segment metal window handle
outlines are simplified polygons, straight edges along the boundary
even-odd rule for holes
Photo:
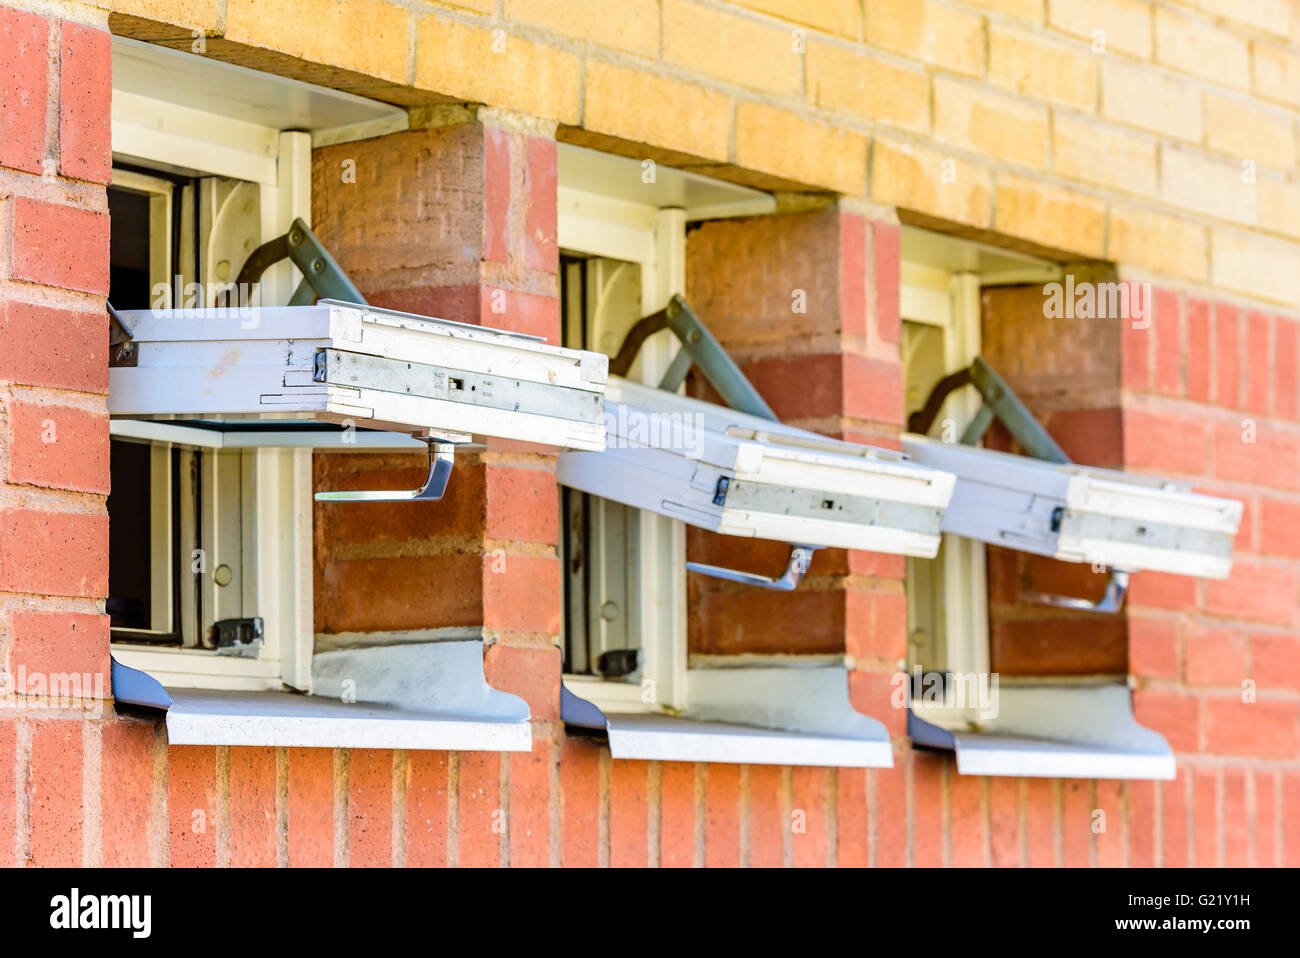
[[[775,579],[752,573],[688,561],[685,566],[688,570],[712,577],[740,583],[747,585],[779,591],[791,591],[795,589],[811,562],[815,547],[793,544],[785,573],[780,577]]]
[[[1086,599],[1031,591],[1024,591],[1023,598],[1032,603],[1054,607],[1101,613],[1118,613],[1123,605],[1129,583],[1130,572],[1112,569],[1105,591],[1100,599],[1095,602]]]
[[[316,501],[339,502],[384,502],[427,501],[442,499],[452,473],[454,444],[425,437],[428,448],[429,468],[426,480],[420,488],[413,490],[350,490],[318,492],[313,496]]]

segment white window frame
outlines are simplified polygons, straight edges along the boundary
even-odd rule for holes
[[[938,663],[944,671],[987,674],[989,667],[987,615],[987,576],[983,543],[944,533],[939,556],[930,560],[909,557],[906,561],[906,587],[909,627],[909,667],[919,665],[928,670]],[[971,272],[955,272],[906,260],[900,265],[900,313],[903,323],[935,328],[943,338],[943,376],[967,367],[980,352],[979,275]],[[935,428],[948,437],[959,436],[977,412],[981,401],[970,389],[948,396],[937,420]],[[923,618],[944,622],[944,640],[915,633],[913,625]],[[904,349],[910,340],[906,324],[903,337]],[[903,357],[906,378],[910,356]]]
[[[640,311],[589,347],[601,351],[617,350],[624,336],[638,320],[665,307],[673,295],[685,292],[687,222],[703,219],[774,212],[776,203],[770,196],[691,173],[563,144],[559,145],[558,244],[562,252],[621,261],[641,267]],[[687,707],[686,527],[683,522],[640,510],[637,531],[641,553],[637,568],[638,599],[653,596],[653,601],[635,601],[637,630],[642,638],[638,663],[639,683],[608,681],[593,676],[565,673],[563,681],[572,692],[606,712],[644,712],[679,711]],[[680,347],[666,329],[648,338],[627,378],[657,386]]]
[[[171,687],[231,690],[310,689],[313,642],[310,449],[207,450],[204,488],[216,492],[218,475],[236,474],[243,491],[238,501],[209,494],[204,501],[203,542],[213,542],[222,527],[238,521],[241,530],[238,560],[241,617],[256,615],[264,620],[264,644],[256,658],[226,655],[199,648],[149,647],[117,641],[111,644],[113,655],[124,665],[147,672]],[[114,160],[196,175],[241,179],[220,204],[215,189],[203,189],[199,198],[205,306],[212,304],[223,230],[254,230],[260,244],[285,233],[296,217],[311,221],[311,133],[287,132],[130,91],[113,90],[112,139]],[[170,183],[138,172],[114,169],[113,185],[151,195],[151,226],[170,238],[172,210]],[[207,555],[203,589],[204,629],[234,605],[212,577],[224,558],[220,553]],[[263,302],[287,302],[301,277],[291,263],[280,263],[262,277]],[[195,431],[154,423],[148,441],[167,451],[173,442],[195,449]],[[240,191],[256,190],[258,223],[238,223]],[[175,517],[156,517],[149,537],[156,539]],[[171,282],[170,241],[166,241],[162,276]],[[191,622],[189,600],[181,588],[182,622]],[[151,251],[151,285],[157,267]]]
[[[637,512],[637,536],[642,559],[637,566],[634,628],[642,638],[638,667],[640,684],[612,682],[588,675],[566,674],[564,681],[577,694],[600,707],[624,711],[656,711],[660,705],[684,709],[686,702],[686,524],[644,511]],[[640,313],[629,317],[625,329],[607,331],[624,335],[640,318],[664,307],[672,294],[685,291],[685,217],[682,209],[655,210],[622,208],[622,204],[610,203],[602,212],[610,218],[560,216],[559,245],[564,251],[632,263],[641,269]],[[666,371],[674,353],[672,334],[658,333],[643,345],[638,363],[639,381],[656,384]],[[561,208],[566,206],[561,188]],[[651,595],[655,601],[641,601]]]
[[[237,472],[242,487],[238,506],[205,500],[205,544],[223,524],[240,523],[241,614],[264,618],[264,644],[254,659],[189,648],[158,648],[112,643],[113,656],[123,665],[144,672],[173,689],[166,722],[172,744],[519,750],[532,748],[528,705],[518,697],[489,688],[484,680],[481,639],[315,652],[313,629],[312,455],[315,448],[395,450],[426,448],[411,436],[370,430],[310,432],[206,429],[182,422],[114,419],[109,432],[116,438],[153,444],[160,459],[173,444],[204,449],[208,468]],[[197,205],[204,284],[234,281],[242,260],[255,246],[286,233],[296,217],[311,223],[311,149],[409,129],[405,109],[149,44],[114,37],[112,135],[115,162],[202,178]],[[287,261],[268,270],[260,280],[263,304],[287,303],[300,277]],[[194,231],[193,206],[185,205],[181,248],[183,260]],[[360,704],[329,702],[360,678]],[[139,190],[143,182],[135,174],[114,176],[119,185]],[[202,305],[212,305],[218,289],[206,285]],[[286,687],[319,693],[313,697],[276,691]],[[241,201],[257,195],[256,209]]]
[[[905,389],[907,384],[909,324],[937,330],[943,337],[942,376],[967,368],[981,352],[981,285],[1047,282],[1060,278],[1061,266],[1028,256],[911,227],[903,227],[899,304],[903,330],[902,341]],[[907,558],[906,587],[908,611],[908,672],[918,665],[922,670],[985,676],[990,672],[986,554],[983,543],[945,532],[939,556],[932,560]],[[948,395],[931,431],[931,436],[955,443],[983,403],[974,389],[963,389]],[[943,637],[922,634],[917,623],[924,619],[943,622]]]

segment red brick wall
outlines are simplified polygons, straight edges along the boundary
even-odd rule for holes
[[[104,306],[109,270],[106,186],[109,174],[108,33],[91,27],[0,6],[0,260],[0,662],[7,676],[0,738],[0,864],[74,865],[101,848],[101,831],[110,829],[97,802],[93,814],[83,811],[82,782],[98,782],[103,755],[121,727],[108,707],[108,620],[99,607],[108,587],[108,526],[105,499],[108,489],[107,343]],[[56,676],[74,674],[80,679],[72,701],[12,696],[49,690]]]

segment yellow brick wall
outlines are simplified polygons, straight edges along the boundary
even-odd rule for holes
[[[1300,170],[1297,159],[1300,112],[1300,0],[565,0],[85,0],[79,5],[107,9],[113,30],[180,45],[194,28],[208,35],[210,54],[406,103],[480,101],[559,122],[561,139],[657,157],[772,188],[836,191],[898,208],[902,219],[990,234],[1063,256],[1114,259],[1125,270],[1300,308]]]

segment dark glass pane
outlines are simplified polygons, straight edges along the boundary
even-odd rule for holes
[[[110,188],[108,194],[111,223],[110,262],[110,289],[109,300],[116,309],[150,309],[150,199],[147,195]]]
[[[114,628],[147,629],[151,627],[151,567],[150,546],[151,516],[150,447],[142,443],[112,441],[110,456],[112,489],[107,501],[110,524],[109,596],[106,606]],[[159,623],[160,628],[168,628],[170,623]]]

